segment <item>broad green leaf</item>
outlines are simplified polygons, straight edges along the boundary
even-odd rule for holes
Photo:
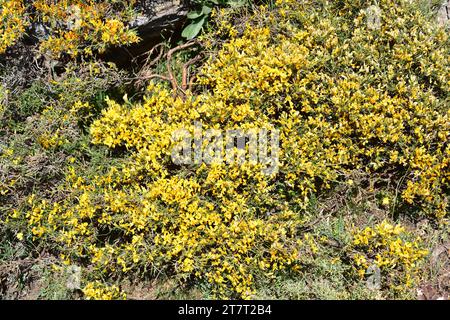
[[[211,13],[212,9],[211,7],[204,5],[202,8],[202,14],[207,15]]]
[[[243,6],[247,4],[247,0],[230,0],[226,3],[232,8],[238,8]]]
[[[200,17],[202,18],[198,18],[195,20],[190,24],[183,29],[182,33],[182,37],[186,38],[188,40],[192,39],[198,35],[202,28],[204,24],[206,19],[206,15],[204,15]]]
[[[195,11],[191,11],[187,14],[187,18],[192,20],[200,17],[203,15],[202,11],[197,10]]]

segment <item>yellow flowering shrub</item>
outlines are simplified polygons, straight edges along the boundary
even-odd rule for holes
[[[382,285],[401,290],[405,287],[409,287],[413,285],[417,278],[420,263],[429,252],[423,249],[420,237],[410,241],[403,238],[410,236],[400,224],[393,225],[385,220],[379,224],[372,227],[366,227],[365,229],[355,232],[351,246],[351,250],[358,252],[353,254],[353,267],[360,277],[364,278],[369,267],[375,265],[381,270],[381,281]]]
[[[25,10],[26,12],[24,1],[20,0],[2,0],[0,3],[0,53],[4,53],[7,48],[15,43],[22,35],[25,31],[25,29],[28,24],[28,22],[25,17]]]
[[[122,1],[94,1],[66,0],[62,1],[42,0],[30,1],[2,0],[0,4],[0,29],[2,33],[0,41],[0,53],[4,53],[7,48],[15,44],[17,40],[24,35],[26,26],[32,23],[42,23],[49,35],[40,41],[40,50],[58,58],[64,53],[74,57],[80,54],[91,55],[96,50],[103,52],[107,46],[126,45],[140,41],[137,34],[126,25],[133,18],[133,10],[136,0]]]
[[[281,129],[281,175],[287,188],[308,197],[310,192],[329,187],[342,173],[357,169],[365,170],[370,174],[393,171],[398,179],[405,179],[401,188],[404,201],[412,205],[419,205],[432,216],[442,218],[448,213],[448,201],[450,147],[447,142],[450,136],[450,87],[449,36],[445,29],[436,26],[417,10],[412,9],[407,1],[389,1],[380,1],[383,18],[380,29],[371,29],[366,23],[365,1],[356,3],[348,1],[342,10],[340,1],[332,11],[320,12],[309,2],[281,1],[279,9],[269,13],[264,7],[255,19],[256,28],[249,22],[240,35],[225,43],[213,61],[205,66],[204,75],[198,82],[208,88],[236,113],[244,101],[252,105],[244,119],[250,122],[261,119],[278,124]],[[212,37],[228,37],[231,22],[225,22]],[[219,13],[219,19],[233,19],[225,12]],[[351,19],[339,17],[353,12]],[[224,107],[222,113],[230,112]]]
[[[194,175],[183,169],[171,174],[171,154],[175,141],[171,141],[170,135],[175,129],[189,126],[190,119],[198,119],[198,113],[192,112],[198,103],[191,99],[174,98],[169,90],[156,86],[150,86],[148,95],[143,104],[129,108],[108,100],[110,107],[92,127],[91,132],[94,143],[103,143],[113,148],[124,144],[135,152],[123,165],[111,167],[106,174],[87,179],[69,168],[66,188],[71,195],[64,200],[53,203],[33,197],[29,199],[30,210],[25,215],[32,238],[57,243],[67,264],[86,256],[97,271],[107,275],[122,273],[131,275],[140,270],[163,270],[176,273],[181,281],[195,277],[209,282],[217,296],[237,295],[249,298],[254,291],[254,278],[261,275],[272,276],[277,272],[297,265],[299,241],[296,236],[301,217],[284,203],[272,198],[270,182],[274,178],[264,175],[258,165],[249,165],[228,167],[221,164],[211,166],[203,165],[193,169]],[[179,119],[173,123],[162,120],[168,118]],[[75,109],[87,107],[77,103]]]
[[[379,29],[368,26],[364,2],[301,1],[278,1],[274,8],[260,7],[240,25],[233,25],[233,16],[224,11],[215,11],[214,16],[219,27],[202,39],[208,51],[213,52],[198,76],[196,90],[179,97],[161,84],[151,83],[142,102],[117,102],[107,99],[108,106],[90,128],[91,142],[109,149],[115,161],[107,167],[98,167],[94,177],[72,166],[68,167],[63,197],[53,200],[31,197],[25,213],[10,219],[27,223],[22,228],[36,241],[51,243],[67,262],[85,262],[104,277],[117,278],[123,275],[164,272],[182,281],[206,281],[217,296],[250,298],[254,292],[257,277],[273,277],[276,273],[298,269],[301,262],[300,247],[303,239],[313,252],[317,250],[311,237],[299,235],[304,212],[313,194],[329,191],[353,171],[365,171],[369,175],[380,175],[390,182],[380,188],[396,185],[400,193],[399,198],[406,212],[417,210],[439,220],[445,219],[448,212],[450,165],[449,59],[450,55],[449,36],[445,29],[436,26],[418,11],[411,9],[409,1],[381,0],[382,21]],[[179,129],[195,132],[195,122],[200,122],[204,129],[276,129],[280,131],[279,171],[264,175],[263,164],[248,162],[241,165],[218,162],[183,165],[172,163],[171,154],[178,141],[172,137]],[[374,259],[382,270],[411,270],[424,253],[416,250],[417,243],[398,241],[399,228],[382,224],[379,228],[354,237],[368,243],[367,256],[359,256],[355,262],[365,266],[363,259]],[[77,103],[72,110],[89,110],[89,104]]]

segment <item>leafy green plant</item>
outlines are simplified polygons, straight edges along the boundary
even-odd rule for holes
[[[205,24],[214,7],[230,7],[234,8],[244,6],[250,2],[247,0],[200,0],[196,9],[190,11],[187,15],[188,20],[190,23],[184,28],[182,32],[182,36],[188,40],[195,38],[201,31]]]

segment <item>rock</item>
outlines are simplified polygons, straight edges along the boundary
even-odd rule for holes
[[[112,48],[105,54],[104,58],[114,62],[120,66],[128,63],[131,58],[151,49],[155,45],[164,39],[168,39],[175,34],[180,34],[188,12],[189,4],[188,0],[142,0],[138,6],[139,15],[130,23],[131,27],[136,28],[142,40],[138,44],[125,48]]]
[[[139,13],[135,20],[131,22],[131,27],[147,27],[152,22],[166,16],[179,15],[182,10],[181,15],[184,16],[185,7],[187,7],[186,1],[180,0],[143,0],[136,6]]]
[[[69,265],[66,270],[67,278],[66,285],[67,289],[72,290],[77,290],[81,289],[81,267],[76,265]]]
[[[437,14],[438,23],[442,25],[448,24],[446,25],[450,26],[450,0],[448,0],[444,2],[440,8]]]
[[[137,28],[143,44],[148,41],[155,40],[174,32],[179,31],[185,21],[188,10],[188,6],[187,1],[179,0],[161,0],[145,1],[143,1],[152,3],[140,10],[141,12],[136,19],[132,22],[132,26]],[[152,43],[153,46],[156,43]]]

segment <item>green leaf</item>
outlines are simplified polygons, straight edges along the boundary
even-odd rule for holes
[[[212,9],[211,7],[204,5],[203,4],[202,10],[203,11],[201,11],[203,15],[209,15],[211,13]]]
[[[195,11],[191,11],[187,14],[187,18],[192,20],[200,17],[203,15],[202,11],[197,10]]]
[[[245,6],[247,4],[247,0],[230,0],[226,3],[232,8],[239,8]]]
[[[206,20],[206,16],[204,15],[195,20],[190,24],[183,29],[182,33],[182,37],[187,38],[185,39],[190,40],[197,36],[201,30]]]
[[[187,14],[187,18],[193,20],[198,18],[204,15],[208,15],[211,13],[212,9],[210,6],[204,5],[203,5],[201,10],[197,10],[191,11]]]

